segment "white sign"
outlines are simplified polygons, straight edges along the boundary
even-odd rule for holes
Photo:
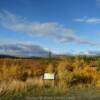
[[[53,73],[44,73],[44,77],[42,77],[46,80],[54,80],[55,78],[55,74]]]

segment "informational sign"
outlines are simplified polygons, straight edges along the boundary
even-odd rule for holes
[[[42,77],[46,80],[54,80],[55,78],[55,74],[53,73],[44,73],[44,77]]]

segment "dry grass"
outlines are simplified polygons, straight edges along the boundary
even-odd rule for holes
[[[51,95],[49,94],[55,95],[66,94],[67,90],[72,87],[77,87],[81,88],[89,86],[95,87],[100,86],[100,71],[97,70],[97,65],[95,61],[89,62],[84,61],[86,60],[74,58],[75,59],[65,59],[65,58],[58,61],[59,60],[56,60],[50,63],[48,63],[48,61],[41,60],[27,59],[0,59],[0,95],[5,94],[1,97],[3,97],[7,94],[6,93],[12,92],[11,94],[12,96],[13,91],[15,91],[15,95],[31,95]],[[42,77],[44,72],[51,72],[56,73],[56,86],[54,87],[52,87],[51,83],[48,82],[46,86],[44,86],[44,83]],[[8,97],[10,96],[8,95],[7,95]]]

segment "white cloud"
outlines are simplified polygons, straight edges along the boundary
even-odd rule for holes
[[[95,24],[100,24],[100,18],[94,18],[96,17],[88,18],[84,17],[86,18],[77,18],[73,20],[76,22],[82,23]]]
[[[24,18],[20,16],[17,16],[5,10],[4,9],[1,13],[0,11],[0,25],[3,27],[12,31],[23,33],[33,36],[41,36],[46,38],[50,38],[52,40],[56,40],[57,42],[66,43],[70,42],[82,44],[95,45],[97,44],[90,41],[83,39],[82,39],[75,35],[75,31],[72,29],[66,28],[62,25],[58,23],[54,22],[38,23],[36,23],[28,21]],[[77,22],[82,22],[87,18],[85,17],[84,16],[84,20],[80,19],[76,19]],[[92,18],[92,20],[87,19],[89,20],[85,20],[89,23],[93,23],[94,22]]]
[[[100,51],[88,50],[87,51],[83,51],[78,53],[78,54],[83,55],[87,55],[90,56],[88,55],[93,56],[100,56]]]
[[[92,24],[100,24],[100,18],[89,18],[91,19],[87,19],[86,22]]]
[[[77,18],[72,21],[79,22],[80,22],[80,23],[85,21],[87,17],[87,16],[82,17],[84,18]]]

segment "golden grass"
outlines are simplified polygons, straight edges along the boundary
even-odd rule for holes
[[[65,59],[65,58],[58,61],[58,60],[52,63],[52,62],[48,64],[44,62],[46,62],[45,60],[43,63],[43,59],[41,63],[41,61],[35,60],[35,61],[31,59],[32,60],[25,59],[21,60],[17,59],[10,59],[0,60],[0,82],[0,91],[5,90],[13,90],[20,91],[24,89],[26,91],[28,86],[34,86],[36,85],[40,87],[44,86],[44,83],[42,77],[44,72],[51,72],[56,73],[57,79],[56,78],[57,87],[61,87],[63,88],[74,85],[80,87],[86,84],[90,84],[94,83],[96,85],[94,86],[99,86],[100,82],[100,71],[98,71],[97,72],[96,67],[90,67],[92,66],[96,66],[96,62],[95,64],[93,61],[89,63],[81,59],[74,58],[74,60],[70,59],[70,60]]]

